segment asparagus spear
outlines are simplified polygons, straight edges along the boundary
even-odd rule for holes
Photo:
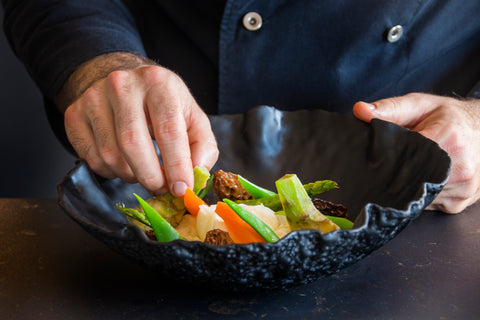
[[[340,229],[337,225],[332,222],[317,210],[310,197],[298,178],[295,174],[288,174],[276,181],[276,187],[286,216],[292,230],[315,228],[324,233]]]
[[[146,217],[144,213],[137,210],[137,209],[125,207],[126,206],[122,203],[116,205],[117,209],[119,210],[129,217],[138,221],[147,226],[151,227],[151,223],[150,222]]]
[[[251,206],[262,204],[276,212],[282,210],[282,204],[280,198],[278,194],[274,194],[274,195],[258,199],[246,200],[238,200],[234,202],[249,205],[253,205]],[[329,180],[322,180],[311,183],[307,184],[306,183],[303,187],[308,195],[310,197],[311,197],[338,187],[337,183],[333,181]]]

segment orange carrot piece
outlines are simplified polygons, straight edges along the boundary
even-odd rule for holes
[[[235,243],[265,242],[265,240],[247,223],[236,214],[234,210],[229,207],[226,203],[222,202],[218,202],[215,210],[218,215],[223,219],[228,230],[229,235]]]
[[[185,189],[185,194],[183,200],[184,200],[184,204],[186,208],[192,215],[196,216],[198,214],[201,205],[208,205],[200,198],[189,188]]]

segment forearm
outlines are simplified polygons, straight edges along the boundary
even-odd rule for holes
[[[102,54],[82,64],[72,73],[64,84],[54,100],[57,107],[62,113],[66,110],[66,108],[76,100],[95,82],[106,77],[110,73],[117,70],[124,70],[134,68],[145,65],[154,65],[155,62],[141,55],[128,52],[111,52],[113,53]]]
[[[144,49],[133,18],[127,7],[119,0],[100,1],[96,0],[1,0],[4,7],[5,17],[4,22],[5,32],[13,49],[28,71],[46,98],[54,100],[70,75],[84,63],[104,54],[115,52],[130,52],[145,55]]]

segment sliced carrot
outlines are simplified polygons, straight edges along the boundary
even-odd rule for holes
[[[247,223],[236,214],[234,210],[229,207],[226,203],[222,202],[218,202],[216,208],[215,212],[223,219],[228,230],[229,235],[235,243],[265,242],[265,240]]]
[[[196,216],[198,214],[201,205],[208,205],[200,198],[189,188],[185,189],[185,194],[183,200],[184,200],[184,204],[187,209],[192,215]]]

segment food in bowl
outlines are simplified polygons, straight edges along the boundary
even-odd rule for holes
[[[165,242],[181,239],[192,241],[200,241],[215,245],[242,244],[256,242],[276,242],[294,230],[313,229],[326,233],[341,229],[350,229],[354,225],[349,219],[344,206],[317,198],[319,194],[338,188],[338,184],[330,180],[323,180],[303,185],[295,174],[286,174],[275,182],[278,194],[258,186],[239,175],[220,170],[211,175],[204,167],[194,169],[195,182],[193,190],[187,189],[183,200],[168,193],[145,200],[135,195],[140,204],[134,208],[127,208],[121,204],[116,206],[126,214],[130,222],[140,227],[150,238]],[[209,206],[202,199],[213,187],[220,201]]]

